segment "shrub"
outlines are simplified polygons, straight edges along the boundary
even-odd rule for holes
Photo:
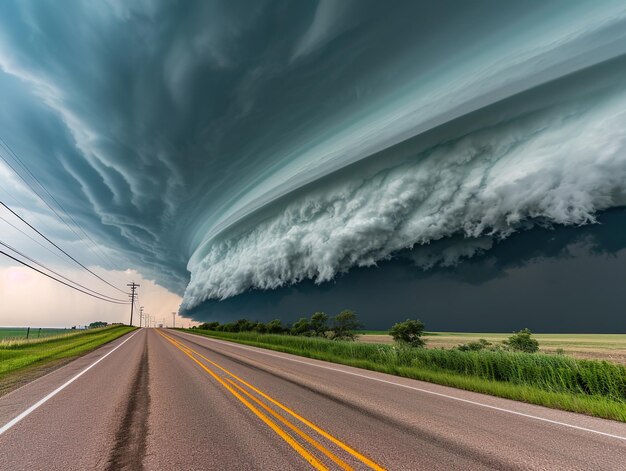
[[[424,325],[421,321],[408,319],[406,321],[394,324],[391,329],[390,333],[394,340],[394,341],[414,347],[422,347],[425,345],[425,341],[420,337],[423,335]]]
[[[532,332],[527,328],[516,333],[507,340],[503,341],[507,348],[514,351],[518,351],[528,353],[533,353],[538,351],[539,349],[538,341],[531,337]]]
[[[479,351],[487,348],[493,345],[485,339],[480,338],[477,342],[470,342],[466,344],[462,344],[455,348],[461,351]]]

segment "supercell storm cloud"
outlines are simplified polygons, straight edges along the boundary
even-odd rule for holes
[[[403,252],[421,269],[454,265],[479,253],[488,253],[501,239],[534,228],[594,224],[599,212],[626,205],[626,7],[623,2],[368,2],[362,1],[228,2],[112,1],[73,1],[71,10],[51,1],[4,1],[0,6],[1,124],[3,135],[103,244],[124,254],[131,263],[183,297],[183,309],[193,309],[206,301],[230,298],[255,289],[273,289],[305,281],[326,282],[356,267],[372,266]]]

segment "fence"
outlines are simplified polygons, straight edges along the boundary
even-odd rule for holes
[[[0,340],[10,340],[33,339],[42,338],[76,331],[72,329],[56,328],[28,327],[11,327],[9,328],[0,328]]]

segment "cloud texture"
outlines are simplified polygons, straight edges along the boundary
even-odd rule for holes
[[[231,297],[252,289],[270,289],[309,279],[324,282],[353,267],[372,265],[410,247],[419,267],[446,266],[491,249],[495,240],[537,225],[593,223],[596,212],[626,204],[626,111],[626,9],[621,2],[526,2],[520,6],[487,1],[465,6],[456,2],[398,2],[392,10],[377,2],[245,2],[108,1],[100,3],[73,1],[60,10],[53,1],[10,1],[0,4],[0,91],[7,104],[0,113],[2,134],[64,203],[122,262],[142,270],[173,291],[184,294],[183,308],[190,309],[207,300]]]

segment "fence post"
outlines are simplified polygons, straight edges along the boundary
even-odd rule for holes
[[[38,332],[37,338],[40,338],[40,334],[42,329],[40,328],[39,327]]]
[[[27,328],[26,339],[30,338],[29,337],[30,329],[30,327]]]

